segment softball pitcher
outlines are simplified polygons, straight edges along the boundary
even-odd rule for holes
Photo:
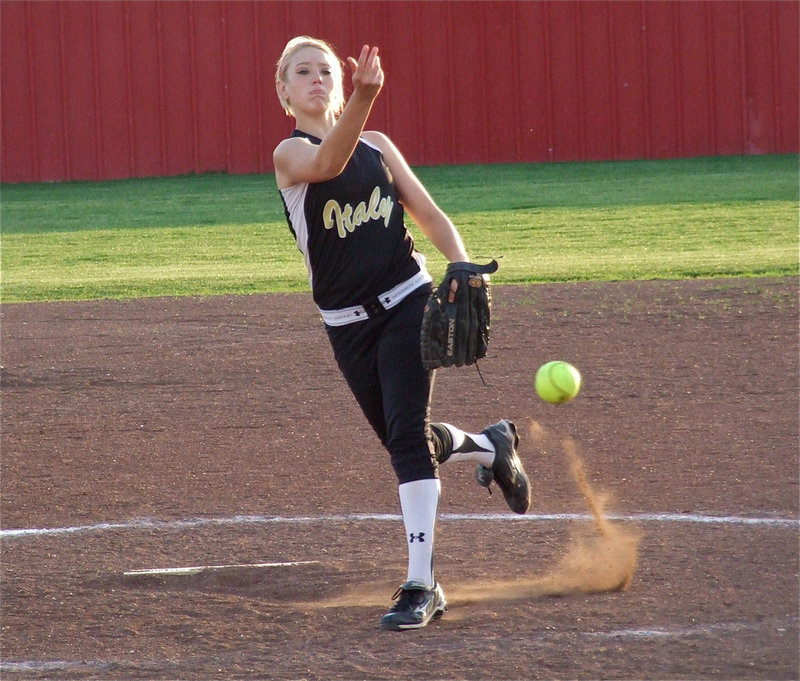
[[[396,601],[380,622],[381,629],[398,630],[421,628],[446,612],[446,599],[433,571],[434,530],[440,493],[438,465],[447,460],[477,462],[480,481],[487,486],[493,478],[513,511],[524,514],[530,506],[530,484],[517,454],[518,438],[514,424],[504,419],[477,434],[468,434],[451,425],[428,422],[434,373],[423,366],[420,349],[420,332],[424,308],[432,290],[432,279],[403,222],[406,211],[432,243],[451,262],[467,263],[469,259],[458,231],[429,195],[390,139],[380,132],[364,131],[373,103],[385,83],[377,47],[364,46],[358,58],[347,58],[354,91],[345,104],[343,93],[343,64],[326,42],[303,36],[289,40],[277,64],[276,90],[285,112],[296,121],[292,135],[278,144],[273,154],[277,185],[284,204],[289,227],[304,258],[312,291],[339,367],[361,409],[390,456],[399,487],[399,498],[408,546],[407,578],[392,598]]]

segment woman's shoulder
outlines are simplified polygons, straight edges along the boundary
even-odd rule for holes
[[[306,137],[293,136],[278,143],[273,152],[273,163],[277,182],[279,189],[283,189],[296,183],[295,172],[291,168],[296,167],[298,159],[306,158],[306,155],[314,153],[311,147],[315,146],[313,142]]]
[[[385,134],[381,132],[372,130],[374,131],[364,131],[361,136],[361,139],[378,150],[382,155],[385,161],[390,167],[397,166],[402,166],[405,162],[400,152],[389,137]]]
[[[273,157],[279,157],[289,152],[294,149],[307,147],[313,144],[312,141],[305,137],[297,136],[292,136],[281,141],[277,144],[273,152]]]
[[[382,152],[386,150],[391,144],[390,140],[385,134],[378,131],[371,130],[367,131],[363,131],[360,138],[373,146],[378,148]]]

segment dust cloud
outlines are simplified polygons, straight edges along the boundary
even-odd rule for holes
[[[511,600],[538,597],[625,590],[629,588],[638,563],[638,551],[641,535],[638,531],[610,522],[604,512],[607,499],[595,493],[587,478],[583,462],[571,437],[558,438],[548,433],[538,422],[532,421],[529,433],[535,444],[550,451],[560,449],[565,456],[571,475],[591,514],[594,523],[578,524],[572,530],[571,538],[562,556],[556,560],[554,567],[544,574],[505,582],[480,583],[466,587],[452,584],[447,593],[451,604],[462,604],[491,599],[504,599]]]

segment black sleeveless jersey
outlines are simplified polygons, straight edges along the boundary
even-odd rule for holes
[[[338,177],[319,183],[302,183],[280,190],[289,227],[305,260],[314,301],[320,309],[332,310],[363,304],[418,273],[424,266],[424,258],[414,250],[414,243],[404,224],[404,210],[399,201],[392,177],[380,151],[364,140],[360,140],[348,164]],[[295,129],[292,137],[305,137],[315,144],[321,144],[320,139]]]

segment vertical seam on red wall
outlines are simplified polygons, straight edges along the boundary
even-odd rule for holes
[[[193,170],[196,174],[200,172],[199,163],[199,108],[197,92],[197,62],[195,31],[194,3],[187,3],[187,24],[189,48],[190,105],[192,112],[191,122],[192,156],[192,166]]]
[[[549,161],[553,161],[555,156],[555,148],[553,128],[553,91],[551,65],[553,60],[551,58],[551,45],[549,23],[549,13],[547,10],[547,5],[541,5],[542,9],[542,19],[544,43],[545,65],[545,74],[546,124],[547,146],[547,157]]]
[[[740,1],[737,5],[738,39],[738,44],[737,48],[739,53],[740,92],[740,142],[739,146],[743,153],[746,153],[750,147],[750,138],[748,120],[747,87],[747,72],[745,58],[745,36],[743,16],[743,5]]]
[[[582,36],[583,14],[582,7],[582,3],[578,1],[576,10],[573,15],[573,40],[575,45],[577,70],[576,79],[577,99],[578,137],[579,159],[585,159],[586,155],[586,118],[588,113],[584,104],[584,93],[585,91],[583,77],[584,42]]]
[[[511,3],[511,39],[515,49],[514,54],[516,58],[511,70],[512,84],[513,91],[515,94],[513,101],[514,111],[513,140],[514,148],[513,158],[515,162],[521,162],[523,153],[522,148],[522,103],[519,94],[521,90],[521,67],[522,61],[520,57],[520,37],[517,28],[519,21],[517,3]],[[496,120],[491,123],[497,125]],[[493,97],[491,100],[494,103]]]
[[[361,4],[362,0],[351,0],[346,3],[349,20],[347,23],[348,31],[346,38],[347,42],[356,50],[355,57],[357,58],[360,52],[361,45],[359,43],[355,35],[361,35],[360,20],[358,5]],[[345,62],[346,70],[350,68]],[[357,31],[355,27],[359,27]]]
[[[158,76],[158,110],[159,114],[157,123],[159,134],[159,154],[161,174],[169,174],[169,165],[167,157],[166,145],[166,136],[167,116],[164,77],[163,40],[163,35],[161,3],[156,1],[155,5],[156,13],[156,68]]]
[[[479,79],[480,95],[480,101],[484,104],[478,108],[478,114],[480,118],[480,127],[481,131],[480,142],[481,147],[479,157],[481,163],[486,163],[488,158],[488,152],[489,146],[488,142],[489,132],[488,125],[487,100],[485,86],[491,76],[487,70],[487,62],[486,53],[487,45],[486,41],[480,41],[479,47],[480,53],[480,61],[482,68],[481,78]],[[484,14],[485,10],[485,4],[479,5],[481,14],[479,18],[482,26],[487,26],[487,22]]]
[[[683,54],[681,43],[681,37],[679,3],[670,3],[673,37],[672,45],[673,51],[672,65],[673,73],[673,102],[675,115],[677,155],[682,156],[686,147],[685,140],[685,134],[683,98],[683,92],[681,74],[681,66]]]
[[[384,119],[386,126],[384,130],[390,137],[394,136],[394,130],[390,127],[391,123],[394,119],[392,103],[394,97],[383,95],[382,100],[385,113]],[[344,67],[344,73],[348,72],[350,66],[346,65]],[[348,2],[348,7],[352,9],[352,3]],[[409,153],[407,149],[405,153]]]
[[[134,122],[134,111],[131,44],[130,13],[130,7],[128,2],[126,2],[123,11],[123,34],[125,58],[124,72],[125,76],[126,94],[127,100],[125,110],[127,114],[128,147],[129,153],[129,168],[130,172],[134,177],[138,176],[137,168],[136,141]]]
[[[103,141],[102,98],[102,92],[99,68],[100,59],[98,49],[98,29],[97,4],[92,2],[91,7],[92,64],[93,104],[95,122],[94,131],[97,175],[96,179],[105,179],[105,164],[103,156]]]
[[[641,0],[639,4],[640,47],[641,59],[642,97],[642,105],[644,124],[644,140],[645,158],[649,159],[652,157],[651,132],[650,100],[649,93],[650,87],[649,62],[647,56],[647,36],[648,30],[645,3],[648,0]]]
[[[417,133],[418,163],[423,164],[427,164],[428,160],[426,144],[426,128],[421,125],[424,120],[424,98],[419,94],[413,98],[415,102],[417,113],[415,122]],[[423,81],[423,61],[418,54],[413,57],[415,65],[415,81],[417,91],[421,88]],[[420,3],[413,3],[413,14],[414,18],[413,25],[416,26],[421,23],[419,12]]]
[[[266,162],[264,152],[264,118],[263,103],[264,95],[263,90],[261,60],[261,47],[259,13],[260,3],[253,3],[253,25],[254,55],[254,67],[256,95],[256,129],[258,149],[257,151],[258,159],[258,173],[264,173],[266,169]]]
[[[64,164],[67,180],[72,179],[72,171],[71,154],[69,146],[69,125],[68,94],[66,84],[67,80],[66,75],[66,57],[64,41],[64,23],[62,3],[58,2],[57,6],[58,28],[59,60],[60,86],[62,121],[61,120],[62,143],[64,158]]]
[[[780,71],[780,57],[777,48],[778,25],[777,10],[777,1],[770,4],[770,33],[771,55],[770,64],[772,80],[773,113],[775,130],[775,139],[774,143],[777,149],[784,149],[783,131],[781,111],[781,97],[779,77]]]
[[[611,131],[612,137],[612,157],[617,160],[621,156],[619,148],[621,133],[619,127],[619,114],[617,64],[616,52],[612,47],[615,43],[614,18],[614,14],[610,7],[610,2],[606,1],[604,5],[606,17],[608,52],[609,84],[608,90],[610,94]]]
[[[708,120],[710,155],[718,153],[717,145],[716,124],[716,89],[714,77],[714,54],[710,13],[710,8],[708,4],[704,5],[704,15],[705,29],[704,33],[706,52],[707,75],[708,87],[708,96],[709,100],[707,108],[709,115]]]
[[[448,117],[450,137],[450,146],[447,163],[451,164],[455,163],[458,146],[458,138],[456,121],[455,92],[456,88],[448,87],[446,90],[448,94],[447,98],[448,108]],[[446,46],[448,54],[453,54],[453,27],[451,7],[450,3],[446,3],[445,17],[446,29]],[[452,75],[452,61],[448,66]]]
[[[224,129],[225,151],[225,172],[232,173],[232,141],[230,87],[231,82],[230,73],[230,61],[228,52],[229,48],[228,32],[227,11],[226,2],[221,0],[220,5],[220,18],[223,48],[222,52],[223,64],[223,102],[224,120],[223,125]]]
[[[38,108],[36,105],[35,70],[35,55],[32,38],[33,34],[30,4],[25,2],[24,7],[26,42],[26,55],[28,62],[27,84],[29,95],[29,110],[30,120],[32,165],[34,180],[41,181],[39,154]]]

